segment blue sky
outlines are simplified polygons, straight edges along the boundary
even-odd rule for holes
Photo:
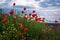
[[[60,18],[60,0],[0,0],[0,7],[4,8],[5,7],[10,8],[15,1],[17,7],[18,4],[19,6],[22,5],[32,7],[34,7],[37,12],[38,10],[37,15],[38,13],[40,17],[45,17],[47,21],[48,20],[51,20],[51,21],[55,20],[59,20],[57,19]],[[48,22],[49,22],[50,21],[48,21]]]

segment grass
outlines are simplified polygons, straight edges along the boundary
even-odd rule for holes
[[[14,15],[16,14],[12,15],[2,16],[2,14],[0,14],[0,20],[1,18],[0,23],[0,40],[60,40],[60,26],[57,26],[55,31],[54,29],[53,29],[48,26],[46,26],[46,24],[42,22],[42,23],[35,21],[27,20],[23,19],[25,18],[18,15]],[[7,22],[5,24],[3,21],[4,18],[7,18]],[[22,23],[20,25],[22,24],[23,28],[19,28],[22,26],[18,26],[18,23]],[[24,28],[28,28],[28,30],[26,31],[24,31]],[[14,17],[16,17],[16,20],[14,20]],[[21,35],[19,33],[22,33]],[[23,33],[23,36],[20,36],[22,35]]]

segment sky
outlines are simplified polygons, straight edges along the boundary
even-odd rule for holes
[[[34,9],[37,10],[40,17],[45,17],[47,21],[48,20],[52,20],[50,21],[57,20],[58,20],[59,17],[60,19],[60,0],[0,0],[0,7],[4,8],[5,7],[10,7],[14,5],[11,5],[15,2],[17,7],[18,4],[19,6],[22,5],[32,7],[36,8]],[[60,21],[60,20],[59,20],[59,21]]]

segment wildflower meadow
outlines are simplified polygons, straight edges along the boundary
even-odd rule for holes
[[[18,15],[20,14],[15,14],[15,13],[14,9],[11,9],[8,14],[4,13],[5,14],[0,13],[0,40],[60,40],[60,24],[58,24],[58,20],[54,20],[55,24],[56,25],[51,25],[53,24],[49,25],[49,23],[45,23],[45,18],[38,17],[38,13],[37,15],[35,10],[31,11],[33,12],[31,13],[26,14],[25,12],[27,8],[25,6],[21,12],[23,14],[21,15],[22,14]],[[13,3],[13,6],[15,6],[15,3]]]

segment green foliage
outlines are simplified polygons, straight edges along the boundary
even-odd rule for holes
[[[46,27],[45,23],[35,22],[37,21],[26,20],[22,17],[17,16],[19,15],[14,15],[2,16],[0,13],[0,18],[1,16],[2,20],[0,20],[0,40],[55,40],[55,37],[54,32],[51,28],[47,27]],[[22,29],[20,29],[20,26],[19,28],[18,23],[21,23],[22,24],[24,28]],[[7,18],[7,22],[6,23],[2,22],[3,18]],[[21,37],[18,35],[21,31],[23,33],[23,37]],[[28,28],[28,32],[25,32],[24,29],[26,26]],[[15,16],[17,20],[14,20],[13,17]]]
[[[0,14],[2,14],[2,9],[0,7]]]

